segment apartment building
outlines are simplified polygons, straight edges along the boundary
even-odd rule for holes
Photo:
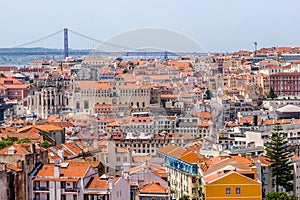
[[[201,156],[197,154],[192,151],[186,150],[183,148],[172,145],[168,145],[168,146],[157,149],[157,155],[165,158],[165,164],[167,168],[168,174],[168,179],[170,183],[171,194],[171,198],[179,199],[181,196],[185,195],[189,196],[191,200],[203,199],[202,175],[203,176],[202,172],[206,158]]]
[[[75,162],[63,162],[59,164],[50,164],[40,165],[33,170],[29,175],[29,199],[42,200],[51,199],[64,200],[71,199],[84,200],[84,189],[89,183],[93,177],[98,177],[98,173],[91,165],[87,164],[78,164]]]
[[[128,148],[122,147],[116,144],[117,143],[113,140],[102,140],[98,142],[98,149],[101,151],[98,153],[96,153],[96,158],[104,165],[105,169],[105,173],[120,174],[123,169],[123,164],[128,162],[130,166],[132,162],[131,158],[132,156],[132,152]]]
[[[141,134],[127,133],[126,137],[120,138],[115,138],[116,146],[121,147],[125,147],[130,148],[130,149],[133,153],[142,154],[147,154],[156,155],[157,153],[157,149],[160,148],[167,146],[171,144],[175,144],[179,146],[183,147],[187,144],[192,142],[195,141],[195,137],[190,135],[191,134],[172,134],[165,132],[161,132],[163,133],[149,134]]]
[[[270,75],[270,86],[278,96],[296,96],[300,95],[300,72],[282,72],[278,73]]]
[[[14,196],[15,199],[24,200],[29,198],[29,194],[28,189],[30,183],[27,178],[27,176],[37,165],[46,164],[48,161],[48,154],[47,150],[43,148],[39,148],[37,145],[33,144],[23,143],[25,144],[15,144],[9,147],[4,148],[0,150],[0,158],[1,162],[6,163],[6,167],[11,170],[11,177],[14,181],[13,187],[11,184],[9,191],[10,196]]]

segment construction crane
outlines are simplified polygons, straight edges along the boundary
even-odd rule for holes
[[[51,60],[51,59],[45,51],[44,52],[45,57],[49,60]]]

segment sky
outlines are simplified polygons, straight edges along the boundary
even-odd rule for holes
[[[11,47],[38,39],[62,29],[66,27],[75,31],[99,40],[104,41],[120,33],[135,29],[146,27],[151,27],[164,28],[177,31],[191,38],[201,45],[207,52],[230,52],[240,50],[254,50],[253,41],[258,42],[258,48],[280,46],[300,46],[300,28],[299,24],[300,16],[300,0],[253,0],[249,1],[235,0],[147,0],[42,0],[1,0],[0,5],[0,16],[1,20],[0,39],[0,48]]]

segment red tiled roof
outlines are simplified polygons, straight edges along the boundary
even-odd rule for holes
[[[94,177],[91,182],[87,187],[87,189],[109,189],[109,184],[107,180],[102,180],[98,177]]]
[[[14,144],[10,146],[2,149],[0,150],[0,154],[8,154],[8,153],[10,149],[14,149],[14,154],[20,154],[22,155],[31,154],[27,149],[26,151],[25,147],[31,145],[29,144]]]
[[[143,188],[141,190],[140,188],[140,193],[144,193],[159,194],[166,194],[168,193],[167,188],[166,188],[158,183],[156,182],[152,182],[145,184]]]

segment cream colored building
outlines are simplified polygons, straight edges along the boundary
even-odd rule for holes
[[[146,85],[128,84],[121,84],[119,85],[114,82],[80,81],[75,82],[75,90],[74,95],[71,101],[76,112],[94,113],[94,106],[97,104],[122,104],[129,105],[134,108],[145,108],[149,107],[150,103],[150,87]]]

